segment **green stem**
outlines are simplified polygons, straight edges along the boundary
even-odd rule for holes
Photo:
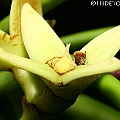
[[[10,16],[9,15],[7,16],[2,20],[0,22],[0,29],[6,32],[7,33],[9,33],[9,20]]]
[[[1,72],[0,73],[0,120],[18,120],[20,117],[22,113],[22,106],[21,101],[23,94],[22,90],[21,89],[17,83],[14,79],[14,77],[12,73],[11,72],[3,71]],[[1,119],[1,117],[2,115],[4,119]]]
[[[68,120],[119,120],[120,118],[120,113],[116,110],[107,105],[97,101],[98,100],[92,99],[94,98],[88,97],[88,96],[84,94],[80,94],[80,95],[77,100],[75,104],[65,111],[59,119],[59,120],[63,119],[62,120],[70,119]]]
[[[116,107],[117,108],[120,110],[120,81],[110,74],[104,74],[98,78],[92,85],[92,87],[99,91],[100,93],[104,95],[107,99],[113,103]]]
[[[13,67],[13,71],[14,77],[15,77],[17,82],[18,82],[22,89],[25,95],[26,99],[26,100],[28,103],[32,103],[35,98],[42,95],[43,92],[46,87],[45,83],[42,81],[40,77],[34,74],[24,70]]]
[[[25,99],[25,97],[23,97],[22,102],[23,109],[23,113],[20,119],[21,120],[55,120],[59,117],[58,116],[57,114],[54,114],[50,115],[52,114],[47,114],[41,113],[39,112],[35,105],[27,103]]]
[[[43,15],[44,14],[48,12],[61,4],[66,1],[68,0],[42,0],[42,5],[43,9],[42,7],[43,11]]]

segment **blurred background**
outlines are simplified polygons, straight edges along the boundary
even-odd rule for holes
[[[75,0],[67,0],[67,1],[52,10],[44,15],[44,18],[47,19],[56,19],[56,25],[54,28],[54,29],[59,36],[61,36],[73,33],[96,28],[109,26],[114,25],[119,25],[120,23],[120,3],[115,3],[118,5],[112,4],[112,6],[108,5],[95,5],[95,2],[93,5],[93,1]],[[12,0],[0,0],[0,12],[1,10],[0,16],[0,20],[4,18],[5,16],[9,14],[10,10],[10,5]]]

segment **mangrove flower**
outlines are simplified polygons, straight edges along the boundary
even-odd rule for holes
[[[115,27],[104,33],[100,35],[95,38],[79,51],[75,51],[74,54],[74,58],[72,58],[69,52],[70,44],[69,42],[66,46],[66,48],[60,39],[53,30],[43,18],[43,17],[38,14],[28,3],[25,3],[22,8],[21,13],[21,30],[23,42],[27,52],[30,58],[26,58],[5,52],[1,47],[0,50],[0,60],[12,66],[13,66],[26,70],[35,74],[39,75],[41,78],[52,91],[56,96],[58,96],[63,99],[68,101],[72,100],[77,97],[79,93],[80,93],[93,82],[94,82],[99,75],[103,73],[108,72],[114,71],[120,69],[120,61],[116,58],[113,56],[119,51],[120,47],[120,26]]]

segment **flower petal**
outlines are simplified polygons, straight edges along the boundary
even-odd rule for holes
[[[16,35],[12,36],[9,35],[1,30],[0,31],[0,47],[4,49],[6,51],[13,54],[18,54],[16,55],[27,57],[28,56],[25,49],[24,48],[24,47],[21,40],[20,41],[19,36]],[[2,62],[1,60],[0,63],[0,70],[9,70],[7,69],[11,66],[7,64]]]
[[[25,3],[29,3],[31,6],[32,4],[32,6],[38,13],[42,15],[42,11],[41,2],[40,1],[42,0],[12,0],[11,8],[10,13],[10,35],[14,35],[19,34],[20,36],[21,37],[21,28],[20,24],[21,20],[21,15],[20,17],[22,7]],[[21,39],[23,38],[19,38]]]
[[[116,26],[118,27],[115,27],[109,30],[98,36],[91,41],[79,51],[84,52],[86,51],[86,64],[93,64],[104,61],[105,60],[110,59],[112,57],[119,51],[120,47],[120,26]]]
[[[62,80],[63,85],[65,85],[72,81],[72,80],[76,80],[75,79],[87,76],[99,74],[107,72],[110,72],[120,69],[120,60],[116,59],[118,58],[113,57],[113,58],[107,60],[99,63],[95,64],[81,65],[79,66],[75,69],[65,74],[61,77],[61,82]]]
[[[1,47],[0,50],[0,60],[13,66],[23,69],[36,74],[40,76],[49,80],[53,80],[52,81],[56,82],[59,76],[58,75],[53,69],[46,64],[40,63],[35,62],[35,61],[25,58],[12,54],[5,52]]]
[[[48,24],[32,7],[27,3],[23,6],[21,14],[21,25],[23,40],[28,53],[30,58],[35,61],[40,62],[44,62],[44,63],[51,59],[55,57],[59,57],[63,56],[65,49],[65,47],[61,40],[59,38]]]
[[[59,83],[54,84],[45,79],[43,79],[44,81],[47,85],[52,91],[54,94],[66,100],[73,100],[75,98],[82,92],[92,83],[96,80],[101,73],[103,73],[113,71],[119,69],[120,69],[120,60],[117,59],[113,57],[113,58],[110,59],[106,61],[92,65],[82,65],[78,67],[72,71],[70,71],[62,76],[60,78],[58,82]]]
[[[42,12],[41,7],[42,9],[40,2],[40,0],[12,0],[11,8],[10,13],[10,35],[9,35],[1,30],[0,31],[0,47],[2,48],[6,51],[10,53],[25,57],[28,57],[28,55],[26,51],[22,40],[21,33],[21,27],[20,29],[21,25],[20,21],[21,15],[20,17],[21,9],[24,3],[29,2],[29,4],[31,4],[34,9],[40,14],[42,14]],[[0,70],[9,70],[7,69],[11,66],[7,64],[0,61]]]

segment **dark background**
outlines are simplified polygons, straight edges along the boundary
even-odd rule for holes
[[[91,5],[91,1],[77,0],[68,0],[67,2],[61,5],[53,10],[47,14],[46,13],[45,18],[56,18],[57,22],[57,23],[54,29],[60,36],[66,34],[68,34],[76,32],[90,29],[107,26],[113,25],[117,25],[120,24],[120,6],[93,6]]]
[[[106,5],[97,5],[93,6],[91,5],[91,1],[79,0],[68,0],[68,1],[55,8],[51,11],[45,14],[44,17],[46,19],[56,19],[57,22],[55,27],[54,28],[54,29],[59,36],[63,36],[64,35],[73,33],[90,29],[94,29],[95,28],[108,26],[115,25],[119,25],[120,23],[120,6],[118,3],[116,7],[114,4],[112,6]],[[5,16],[9,14],[11,0],[1,0],[0,3],[0,19],[1,19]]]

